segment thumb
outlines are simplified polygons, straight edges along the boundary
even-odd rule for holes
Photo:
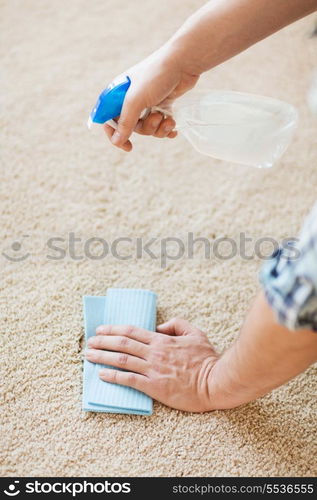
[[[187,321],[183,319],[179,318],[174,318],[164,323],[157,327],[157,332],[173,336],[180,336],[200,333],[200,330],[199,330],[193,326]]]
[[[133,131],[144,108],[142,101],[134,95],[128,91],[124,100],[122,110],[118,120],[117,130],[112,134],[111,142],[116,146],[120,147],[124,145],[128,140]]]

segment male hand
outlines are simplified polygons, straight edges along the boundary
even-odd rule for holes
[[[104,325],[97,328],[97,335],[89,339],[86,357],[89,361],[112,366],[126,370],[106,369],[100,370],[100,378],[105,381],[131,387],[141,391],[172,408],[194,412],[204,412],[212,409],[212,404],[210,392],[210,381],[211,373],[219,356],[210,343],[205,333],[193,326],[185,320],[175,318],[159,326],[156,333],[131,326],[112,326]]]

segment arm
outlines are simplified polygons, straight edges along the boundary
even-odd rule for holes
[[[317,333],[309,330],[291,331],[276,323],[271,310],[261,292],[248,315],[237,341],[222,355],[217,354],[204,333],[183,319],[174,319],[158,327],[158,332],[151,332],[129,326],[102,326],[97,329],[97,335],[89,340],[89,349],[86,354],[88,360],[97,363],[105,364],[127,370],[123,371],[104,369],[100,373],[101,378],[106,381],[129,386],[142,391],[171,407],[188,411],[199,412],[236,407],[263,395],[294,377],[305,369],[317,359]]]
[[[202,73],[225,61],[278,30],[317,9],[317,0],[212,0],[192,15],[176,33],[158,50],[136,65],[124,72],[130,76],[132,82],[127,94],[118,123],[118,128],[115,133],[109,125],[105,125],[105,131],[113,144],[127,151],[133,149],[129,138],[134,129],[140,134],[174,138],[176,134],[173,130],[175,123],[171,118],[164,119],[159,113],[153,113],[145,120],[139,120],[140,115],[144,109],[154,106],[169,107],[172,101],[191,89],[196,83]]]
[[[247,317],[236,342],[228,349],[214,366],[212,375],[209,381],[209,387],[213,409],[220,409],[234,407],[255,399],[269,392],[273,389],[283,384],[302,372],[317,360],[317,333],[310,330],[291,331],[277,323],[262,292],[256,299]]]
[[[254,44],[295,21],[311,13],[317,9],[317,0],[212,0],[192,15],[176,33],[168,43],[171,47],[171,51],[182,61],[182,65],[189,73],[200,74],[220,64]]]

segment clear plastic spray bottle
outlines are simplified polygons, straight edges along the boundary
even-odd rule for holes
[[[176,127],[198,152],[222,160],[257,167],[271,167],[284,153],[292,140],[298,119],[297,111],[293,106],[283,101],[268,97],[231,91],[210,90],[212,91],[191,91],[186,97],[176,101],[171,111],[156,107],[150,109],[160,111],[166,115],[173,115],[176,121]],[[125,95],[131,83],[128,76],[121,81],[111,85],[101,93],[95,106],[89,117],[88,125],[107,122],[116,127],[115,118],[120,115]]]

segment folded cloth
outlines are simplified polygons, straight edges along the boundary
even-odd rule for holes
[[[87,343],[88,338],[95,335],[96,329],[100,324],[117,325],[132,325],[154,331],[156,323],[156,294],[148,290],[130,289],[109,289],[106,297],[84,296],[85,339]],[[94,364],[85,359],[84,364],[83,397],[83,407],[84,411],[151,415],[153,403],[151,398],[143,393],[131,388],[103,381],[99,378],[99,371],[106,366],[98,364]]]

